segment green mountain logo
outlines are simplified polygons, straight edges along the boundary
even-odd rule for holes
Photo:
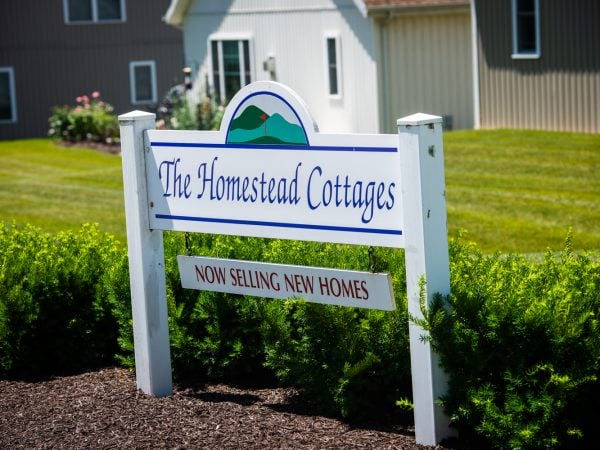
[[[228,133],[227,143],[281,144],[308,145],[305,133],[301,126],[288,122],[283,116],[277,113],[270,115],[254,105],[249,105],[231,122]]]

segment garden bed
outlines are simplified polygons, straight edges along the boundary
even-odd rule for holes
[[[121,151],[121,144],[108,144],[100,142],[88,141],[78,141],[74,142],[59,140],[61,141],[56,141],[56,145],[64,147],[71,147],[86,148],[101,151],[106,153],[115,154],[119,154]]]
[[[336,419],[312,415],[301,405],[294,402],[294,392],[288,389],[243,389],[222,385],[208,385],[192,388],[176,388],[173,397],[155,398],[137,392],[134,375],[125,369],[110,368],[93,372],[33,382],[0,380],[0,448],[215,448],[223,449],[230,448],[301,448],[419,449],[434,448],[416,445],[413,431],[397,427],[375,423],[365,427],[353,427]]]

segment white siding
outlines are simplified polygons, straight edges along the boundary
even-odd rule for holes
[[[370,21],[362,16],[352,0],[236,0],[229,2],[218,0],[203,0],[192,3],[184,23],[184,37],[186,64],[192,67],[195,80],[194,90],[201,90],[201,84],[206,78],[210,81],[212,76],[209,72],[208,43],[209,36],[243,35],[252,37],[251,52],[254,80],[272,80],[269,72],[263,70],[263,63],[271,54],[276,58],[276,80],[294,89],[305,101],[322,132],[354,132],[369,133],[378,132],[377,86],[374,35]],[[324,52],[325,36],[332,33],[340,34],[343,94],[339,99],[328,96]],[[198,98],[195,92],[192,97]]]

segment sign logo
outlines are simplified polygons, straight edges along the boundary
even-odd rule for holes
[[[298,115],[287,101],[275,93],[263,91],[247,96],[236,109],[228,130],[226,142],[230,144],[234,143],[253,144],[268,144],[308,146],[308,138]]]

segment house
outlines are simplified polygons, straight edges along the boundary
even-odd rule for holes
[[[16,2],[3,2],[0,15],[0,139],[47,136],[48,120],[53,105],[74,104],[76,97],[99,90],[104,100],[113,105],[117,114],[137,109],[152,109],[172,85],[182,82],[183,50],[181,31],[163,23],[162,18],[170,0],[39,0],[20,0]]]
[[[396,119],[417,112],[424,112],[445,116],[447,127],[468,128],[473,127],[473,98],[469,0],[173,0],[165,16],[166,22],[183,30],[186,65],[192,69],[193,87],[189,95],[194,102],[207,90],[224,104],[241,87],[256,80],[275,80],[290,86],[303,98],[322,131],[371,133],[396,131]]]
[[[396,132],[396,119],[419,111],[444,117],[444,130],[474,128],[472,52],[470,6],[468,0],[365,0],[366,12],[373,22],[378,51],[377,56],[380,110],[382,119],[380,128],[382,132]]]
[[[478,75],[475,81],[475,125],[482,128],[519,128],[591,132],[600,133],[600,10],[600,1],[593,0],[473,0],[475,63]]]

